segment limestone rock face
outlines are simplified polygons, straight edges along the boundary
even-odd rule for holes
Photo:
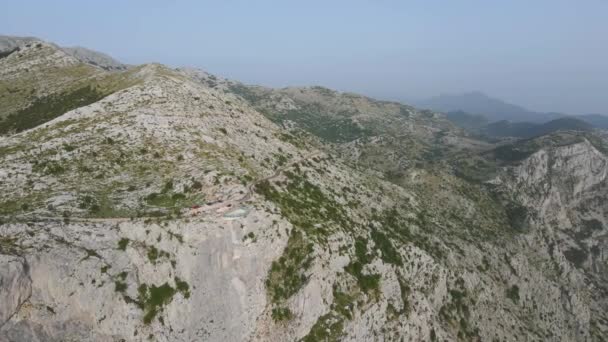
[[[3,308],[2,319],[9,320],[3,328],[3,336],[8,339],[12,336],[33,336],[41,340],[62,340],[78,338],[85,340],[112,340],[119,337],[144,341],[150,333],[162,340],[244,340],[249,338],[258,317],[264,310],[266,302],[264,282],[270,262],[280,256],[286,237],[271,236],[255,228],[273,225],[272,217],[253,210],[242,220],[225,220],[221,218],[205,222],[190,222],[176,221],[168,225],[147,224],[130,222],[86,224],[78,223],[65,224],[57,223],[36,224],[26,228],[20,225],[4,225],[2,235],[18,235],[25,229],[36,234],[36,238],[30,239],[20,247],[26,255],[27,265],[19,258],[3,257],[2,287]],[[175,290],[151,323],[143,323],[140,305],[138,292],[143,283],[150,287],[166,284]],[[162,255],[152,261],[150,257],[152,246]],[[119,248],[119,239],[130,239],[124,250]],[[243,238],[250,233],[257,235],[255,243]],[[179,282],[187,285],[189,289],[180,289]]]
[[[3,325],[18,311],[20,307],[31,296],[31,280],[29,274],[29,265],[22,258],[6,255],[0,255],[0,263],[3,267],[0,271],[0,299],[2,303],[0,310],[0,324]]]

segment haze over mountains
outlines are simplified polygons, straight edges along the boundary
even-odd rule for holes
[[[489,140],[472,133],[481,117],[462,112],[451,116],[471,126],[464,130],[442,113],[317,86],[274,88],[246,84],[190,68],[172,68],[158,63],[126,66],[92,50],[68,49],[33,38],[3,37],[0,44],[0,128],[0,341],[257,341],[333,342],[338,341],[608,341],[608,133],[567,117],[524,127],[535,132],[532,137],[494,136]]]
[[[459,95],[441,95],[419,103],[418,106],[446,113],[447,118],[455,124],[474,133],[492,137],[511,137],[528,138],[541,135],[560,130],[577,130],[608,129],[608,116],[598,114],[570,115],[558,113],[550,113],[534,112],[519,106],[508,103],[488,96],[480,92],[472,92]]]
[[[478,91],[468,93],[451,95],[441,95],[416,103],[420,107],[442,112],[446,113],[451,112],[462,111],[471,114],[484,116],[490,122],[500,121],[504,120],[513,122],[543,123],[569,115],[562,113],[547,113],[531,111],[521,106],[511,104],[489,96]],[[604,128],[608,128],[608,117],[600,114],[575,113],[575,117],[596,126]]]

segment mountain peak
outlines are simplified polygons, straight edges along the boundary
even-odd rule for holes
[[[480,91],[472,91],[459,94],[445,94],[431,98],[417,104],[421,107],[443,112],[463,111],[472,114],[485,116],[490,121],[495,121],[506,120],[514,122],[522,121],[541,122],[546,122],[561,116],[561,114],[549,113],[539,113],[533,112],[523,107],[506,102],[488,95]]]
[[[8,51],[34,43],[50,45],[55,47],[61,50],[67,54],[84,63],[86,63],[105,70],[111,71],[124,70],[128,68],[128,66],[119,62],[107,54],[86,48],[77,46],[73,47],[61,47],[52,43],[45,42],[44,40],[34,37],[24,37],[0,35],[0,53]]]
[[[128,66],[119,62],[107,54],[103,53],[93,50],[86,48],[77,46],[75,47],[67,47],[61,48],[66,52],[83,62],[94,65],[106,70],[125,70]]]

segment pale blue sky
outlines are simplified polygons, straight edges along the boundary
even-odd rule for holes
[[[79,45],[105,52],[124,62],[135,64],[154,61],[174,66],[196,66],[217,74],[246,82],[274,86],[317,84],[341,90],[359,92],[380,98],[397,99],[419,99],[443,93],[455,93],[475,90],[540,111],[558,111],[574,113],[608,113],[608,0],[424,0],[414,1],[378,0],[272,1],[268,0],[160,1],[9,0],[4,2],[0,16],[0,34],[36,36],[66,46]]]

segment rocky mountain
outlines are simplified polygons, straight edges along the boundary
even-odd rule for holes
[[[88,64],[110,71],[126,70],[129,66],[122,63],[116,60],[109,55],[82,47],[61,47],[54,45],[55,48],[58,48],[67,54],[86,64]],[[17,51],[20,47],[34,44],[50,44],[33,37],[20,37],[0,35],[0,58],[13,52]]]
[[[485,116],[490,122],[505,120],[513,122],[519,122],[524,121],[528,122],[541,123],[556,119],[564,115],[563,114],[553,113],[537,113],[520,106],[505,102],[501,100],[489,96],[481,92],[476,91],[462,94],[443,94],[421,102],[417,104],[420,107],[442,112],[458,111],[462,111],[473,114]]]
[[[504,120],[488,123],[488,121],[484,116],[471,114],[461,111],[446,113],[446,118],[455,125],[462,128],[475,135],[483,139],[488,139],[492,140],[504,138],[530,138],[548,134],[560,131],[592,131],[594,127],[601,126],[601,119],[596,120],[596,125],[590,124],[579,117],[564,117],[544,123],[520,122],[512,122]]]
[[[598,114],[584,114],[577,117],[584,121],[590,124],[594,127],[602,129],[608,129],[608,117],[604,115]]]
[[[417,103],[418,107],[444,112],[456,122],[465,120],[469,120],[473,117],[477,117],[481,116],[491,123],[496,122],[510,122],[516,125],[541,124],[560,119],[568,118],[581,120],[596,128],[604,129],[608,128],[608,116],[597,114],[575,115],[574,116],[561,113],[555,113],[551,112],[547,113],[532,111],[520,106],[511,104],[495,98],[490,97],[480,92],[471,92],[471,93],[448,95],[442,95]],[[453,113],[459,113],[456,117]]]
[[[466,112],[462,111],[453,111],[449,112],[446,112],[446,118],[450,121],[457,126],[461,127],[468,130],[476,130],[488,125],[488,119],[482,115],[470,114]]]
[[[172,69],[155,63],[112,72],[81,61],[51,43],[23,42],[16,51],[0,58],[0,192],[0,341],[309,341],[602,341],[608,339],[607,137],[596,131],[559,132],[501,145],[479,141],[438,113],[318,87],[273,89],[246,85],[192,69]]]
[[[18,37],[12,36],[0,35],[0,52],[10,51],[14,50],[20,46],[30,43],[39,41],[39,39],[32,37]]]
[[[106,54],[92,50],[82,47],[65,47],[67,48],[62,48],[65,52],[85,63],[91,64],[102,68],[106,70],[114,71],[119,70],[126,70],[128,66],[119,62],[110,56]]]
[[[482,134],[493,137],[506,137],[529,138],[540,136],[560,131],[589,131],[593,129],[593,126],[582,120],[572,117],[565,117],[563,118],[557,119],[541,124],[537,124],[526,122],[513,123],[506,121],[501,121],[489,124],[481,128]]]

